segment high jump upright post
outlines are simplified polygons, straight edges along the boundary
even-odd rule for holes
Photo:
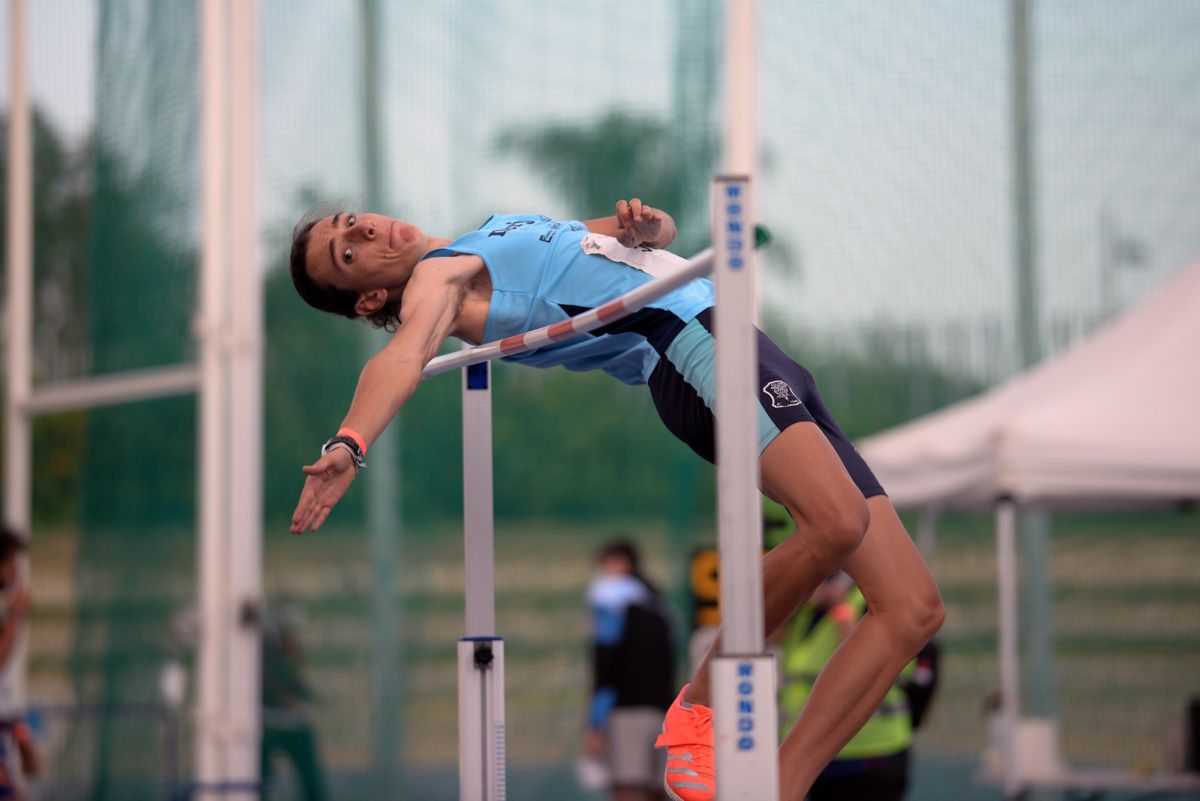
[[[718,533],[722,619],[721,651],[713,660],[711,673],[718,801],[762,801],[778,798],[778,782],[775,659],[764,651],[761,505],[758,497],[757,364],[757,334],[755,326],[754,229],[749,177],[743,176],[717,177],[712,190],[712,236],[714,252],[716,359],[716,458],[718,469]]]
[[[492,418],[489,362],[480,362],[463,368],[463,404],[465,631],[458,644],[458,704],[460,801],[505,801],[506,778],[503,640],[496,635],[494,592],[494,534]]]
[[[779,797],[778,775],[775,659],[764,650],[761,509],[757,486],[757,361],[758,275],[754,250],[755,198],[751,192],[759,161],[758,0],[725,0],[724,95],[725,119],[722,162],[728,176],[713,181],[711,226],[714,257],[717,399],[716,456],[718,468],[718,533],[722,619],[721,651],[713,661],[711,674],[715,740],[716,794],[718,801],[774,800]]]

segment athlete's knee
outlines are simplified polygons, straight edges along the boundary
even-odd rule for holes
[[[809,543],[825,572],[832,573],[841,568],[859,546],[870,524],[870,512],[862,495],[847,493],[837,502],[824,505],[821,509],[812,511],[805,517],[810,531]]]
[[[945,620],[946,609],[938,588],[931,576],[919,583],[913,594],[911,606],[911,634],[912,644],[919,650],[939,631]]]
[[[892,634],[903,643],[906,650],[914,654],[933,638],[940,629],[945,619],[946,610],[937,585],[929,573],[923,570],[919,575],[907,577],[896,585],[898,589],[893,596],[871,605],[872,612],[886,616]]]

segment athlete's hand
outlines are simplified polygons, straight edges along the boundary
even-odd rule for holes
[[[664,220],[669,219],[665,212],[644,204],[637,197],[627,201],[623,199],[616,202],[616,215],[620,230],[617,236],[618,242],[627,247],[634,247],[645,244],[654,247],[660,246],[659,241],[663,234]]]
[[[307,476],[298,504],[294,512],[290,529],[293,534],[300,534],[310,529],[316,531],[324,522],[332,509],[344,494],[357,473],[349,449],[338,447],[332,449],[313,464],[304,466],[303,471]]]

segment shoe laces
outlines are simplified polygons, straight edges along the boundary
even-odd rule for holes
[[[700,713],[696,708],[689,709],[679,708],[680,712],[688,717],[690,722],[685,726],[677,726],[669,727],[663,732],[661,744],[670,748],[693,745],[702,746],[704,751],[711,752],[713,740],[711,713]]]

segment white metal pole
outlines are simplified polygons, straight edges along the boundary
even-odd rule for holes
[[[495,634],[494,578],[494,522],[492,415],[489,363],[481,363],[463,369],[463,431],[465,587],[465,636],[491,636]]]
[[[193,393],[198,390],[200,379],[199,372],[194,364],[134,370],[95,377],[44,384],[29,394],[24,406],[30,416],[106,406]]]
[[[226,612],[229,595],[225,563],[223,530],[227,505],[222,473],[228,421],[226,402],[227,380],[221,358],[222,338],[223,264],[230,246],[224,229],[227,217],[222,213],[229,196],[225,180],[228,174],[226,87],[228,83],[224,53],[228,23],[226,0],[203,0],[201,7],[201,262],[199,336],[201,383],[198,402],[198,456],[199,604],[201,625],[198,652],[195,782],[201,787],[217,785],[228,775],[224,749],[228,739],[224,709],[226,694],[224,669],[231,617]],[[217,797],[200,790],[200,799]]]
[[[226,260],[230,341],[222,353],[229,369],[228,441],[223,450],[225,479],[228,483],[228,519],[224,529],[228,593],[224,612],[229,618],[229,653],[225,667],[228,692],[225,714],[229,723],[227,779],[249,786],[259,782],[260,710],[260,638],[262,539],[262,364],[263,330],[262,272],[258,204],[258,123],[259,91],[258,1],[238,0],[229,4],[229,157],[227,226],[230,248]],[[258,798],[258,793],[244,792],[233,798]]]
[[[506,791],[503,641],[495,633],[493,453],[490,366],[487,362],[466,367],[463,372],[464,549],[465,583],[465,636],[459,640],[459,734],[460,798],[464,801],[504,801]]]
[[[760,146],[759,36],[760,16],[759,0],[725,0],[725,27],[723,69],[725,119],[722,156],[722,171],[726,174],[747,176],[757,185],[760,161]],[[751,279],[755,297],[759,295],[760,277],[757,270]],[[759,310],[756,302],[751,317],[757,323],[759,319]],[[751,209],[752,218],[757,219],[757,209]]]
[[[31,438],[30,421],[24,407],[31,391],[32,267],[32,125],[27,84],[27,24],[24,0],[9,0],[10,93],[8,143],[6,283],[7,358],[5,384],[4,425],[4,521],[27,535],[31,519]]]
[[[26,405],[32,389],[32,330],[34,309],[32,295],[33,181],[32,122],[26,69],[28,28],[24,0],[9,0],[10,92],[8,153],[6,285],[7,353],[4,413],[4,521],[26,537],[30,536],[32,498],[32,441],[31,422]],[[19,714],[24,703],[27,668],[28,627],[22,627],[12,659],[6,667],[16,709],[3,709],[5,715]],[[28,563],[22,559],[21,571],[27,575]]]
[[[723,168],[726,173],[746,175],[753,178],[757,175],[759,164],[759,65],[758,54],[760,14],[758,0],[725,0],[724,77],[725,125]]]
[[[257,799],[259,679],[259,643],[256,622],[260,601],[261,551],[261,282],[256,205],[257,11],[256,3],[206,0],[202,4],[201,82],[202,216],[201,267],[199,443],[199,604],[201,616],[196,747],[196,798]]]
[[[778,799],[777,727],[774,658],[764,653],[761,508],[758,495],[757,410],[758,383],[757,331],[754,325],[754,225],[748,176],[716,178],[712,188],[712,232],[716,294],[715,318],[718,497],[718,529],[722,617],[721,654],[714,662],[712,672],[717,794],[720,801]]]
[[[1020,711],[1019,678],[1016,522],[1017,512],[1015,503],[1010,499],[1001,499],[996,506],[997,555],[999,620],[999,651],[1001,682],[1001,747],[1004,795],[1008,800],[1018,797],[1020,790],[1019,767],[1017,763],[1017,731]]]
[[[458,643],[458,702],[460,801],[506,801],[506,775],[503,640],[497,637],[462,637]]]

